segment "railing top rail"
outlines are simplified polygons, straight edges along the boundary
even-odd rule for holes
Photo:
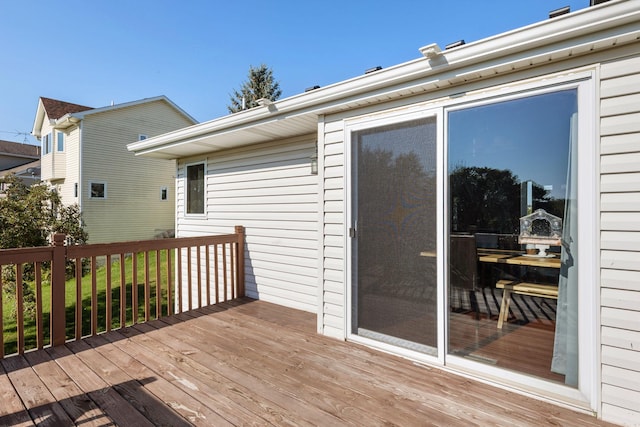
[[[54,248],[53,246],[45,246],[43,247],[17,248],[5,249],[0,249],[0,265],[19,264],[23,263],[40,262],[51,261]]]
[[[235,242],[239,239],[237,234],[229,234],[225,235],[219,235],[160,239],[136,241],[94,244],[67,246],[67,257],[72,258],[111,255],[126,253],[136,253],[148,251],[189,247],[209,245]]]

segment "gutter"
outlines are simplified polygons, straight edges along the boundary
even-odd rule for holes
[[[74,125],[77,125],[82,119],[71,113],[68,113],[56,120],[53,126],[54,129],[66,129]]]

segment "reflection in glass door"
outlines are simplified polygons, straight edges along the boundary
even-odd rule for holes
[[[436,355],[437,339],[436,201],[436,118],[432,117],[352,132],[352,185],[354,192],[352,211],[355,220],[352,226],[352,333],[401,347]]]
[[[569,89],[453,110],[448,113],[449,237],[449,316],[448,353],[468,359],[573,386],[578,387],[578,345],[577,208],[577,89]],[[530,219],[531,229],[524,227]]]

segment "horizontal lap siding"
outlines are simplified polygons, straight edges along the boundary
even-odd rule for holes
[[[603,64],[601,70],[601,119],[600,123],[601,139],[601,275],[602,415],[606,419],[623,424],[632,424],[640,419],[640,410],[637,404],[640,400],[640,192],[640,56]]]
[[[345,338],[345,303],[346,299],[344,278],[345,274],[345,261],[344,234],[345,226],[344,222],[345,214],[344,210],[345,202],[344,130],[342,120],[325,123],[324,131],[323,164],[324,169],[323,196],[323,263],[322,328],[325,335],[341,338]]]
[[[74,188],[79,181],[80,166],[79,165],[79,150],[80,128],[73,128],[70,132],[65,134],[64,149],[63,155],[65,159],[65,167],[64,180],[58,186],[62,202],[65,205],[79,204],[79,199]]]
[[[177,216],[177,230],[180,237],[232,233],[235,225],[245,226],[246,240],[245,276],[247,296],[315,313],[317,307],[318,259],[318,175],[310,175],[310,159],[315,150],[315,134],[313,136],[275,142],[210,154],[200,158],[193,158],[179,164],[177,186],[178,211]],[[184,164],[206,161],[206,217],[190,217],[184,215],[185,198],[184,193]]]
[[[175,222],[174,193],[175,161],[136,156],[127,150],[126,146],[137,140],[139,134],[155,136],[193,124],[164,101],[155,101],[89,115],[83,121],[81,148],[82,182],[80,186],[83,217],[86,223],[90,243],[152,239],[157,235],[174,229]],[[90,181],[107,183],[106,199],[89,199],[88,194]],[[166,187],[168,191],[168,200],[161,200],[161,187]]]
[[[40,172],[42,180],[51,180],[52,178],[56,178],[54,172],[54,157],[55,153],[54,146],[53,142],[50,142],[51,152],[47,154],[45,154],[44,146],[43,141],[46,135],[50,133],[53,137],[55,131],[49,122],[48,116],[45,116],[45,120],[43,121],[42,126],[40,130],[41,136],[40,142],[41,150],[41,172]]]

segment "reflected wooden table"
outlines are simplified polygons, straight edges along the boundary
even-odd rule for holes
[[[561,264],[559,254],[554,254],[553,256],[545,257],[534,255],[529,256],[521,252],[515,252],[505,251],[495,252],[489,249],[478,248],[478,259],[482,262],[527,266],[549,268],[555,268],[559,269]]]
[[[506,280],[499,280],[496,284],[496,288],[503,289],[503,293],[497,327],[501,329],[505,320],[508,316],[512,293],[554,299],[558,299],[558,288],[557,284],[548,284],[534,283]],[[525,266],[560,269],[561,263],[558,253],[553,256],[543,257],[523,254],[522,252],[512,251],[497,251],[489,249],[478,248],[478,260],[481,262]]]

